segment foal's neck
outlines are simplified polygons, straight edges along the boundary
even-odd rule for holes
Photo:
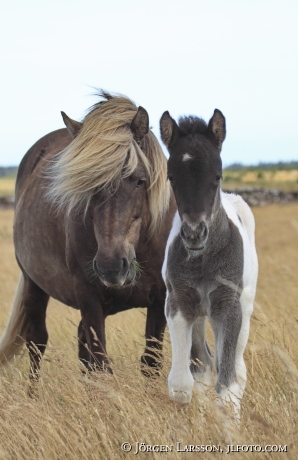
[[[226,246],[229,240],[231,232],[229,223],[229,219],[223,206],[219,200],[218,208],[210,225],[209,234],[208,240],[212,241],[212,246],[219,250]]]

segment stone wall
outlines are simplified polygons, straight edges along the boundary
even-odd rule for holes
[[[251,206],[262,206],[273,203],[285,203],[292,202],[298,200],[298,190],[291,192],[285,192],[275,189],[258,188],[250,187],[243,187],[230,190],[224,190],[224,191],[241,195],[244,200]],[[14,196],[8,197],[0,197],[0,208],[9,208],[13,207],[14,203]]]
[[[243,199],[251,206],[262,206],[273,203],[285,203],[292,202],[298,199],[298,190],[291,192],[284,192],[280,190],[274,189],[259,188],[249,187],[243,187],[232,190],[225,190],[225,191],[234,193],[242,196]]]

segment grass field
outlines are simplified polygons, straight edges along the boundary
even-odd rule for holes
[[[279,189],[285,191],[292,191],[298,189],[298,170],[294,169],[290,170],[271,170],[267,171],[263,170],[250,170],[248,169],[235,170],[224,169],[222,188],[230,190],[234,188],[246,186],[253,187],[262,187],[275,189]],[[0,197],[5,196],[11,196],[14,194],[15,180],[15,176],[5,176],[0,178]]]
[[[15,182],[16,178],[15,176],[5,176],[0,178],[0,197],[6,196],[10,196],[14,195]]]
[[[298,189],[298,170],[292,169],[294,170],[252,170],[248,169],[242,169],[234,171],[228,169],[224,170],[222,187],[226,189],[231,189],[244,186],[255,187],[261,187],[282,190],[288,192],[293,191]]]
[[[298,286],[297,279],[298,257],[298,203],[289,205],[254,208],[257,229],[256,236],[260,267],[258,287],[249,341],[245,356],[248,372],[248,381],[242,405],[240,426],[235,425],[230,417],[219,412],[214,403],[216,395],[212,388],[203,395],[195,395],[189,405],[182,406],[169,400],[167,393],[167,379],[171,358],[169,339],[166,331],[164,366],[160,377],[151,381],[142,376],[139,369],[139,361],[144,345],[145,310],[128,311],[107,319],[107,348],[113,363],[114,375],[97,375],[90,378],[82,378],[77,360],[76,329],[79,319],[78,313],[54,301],[50,303],[47,318],[50,339],[43,365],[37,400],[27,397],[28,360],[26,352],[8,367],[0,369],[0,460],[120,459],[137,457],[145,459],[177,459],[194,458],[194,452],[177,452],[177,445],[211,445],[220,446],[224,453],[212,452],[210,458],[225,458],[227,445],[287,446],[287,453],[230,453],[234,459],[296,459],[298,446],[297,422],[298,418]],[[0,334],[6,324],[19,274],[14,258],[12,239],[12,226],[13,214],[11,210],[0,210]],[[173,446],[173,452],[150,452],[134,455],[136,443]],[[130,453],[123,452],[120,445],[129,441],[133,447]],[[212,334],[208,331],[209,340],[212,349]]]

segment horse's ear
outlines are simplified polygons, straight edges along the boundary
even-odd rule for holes
[[[208,127],[208,133],[215,141],[219,148],[220,147],[225,139],[226,135],[226,127],[225,118],[221,111],[217,109],[215,109],[212,117],[209,122]]]
[[[68,130],[72,136],[74,138],[75,138],[82,127],[83,125],[83,123],[73,120],[69,117],[67,116],[65,112],[61,111],[61,114],[64,122]]]
[[[169,147],[169,145],[173,139],[175,134],[179,131],[179,127],[175,121],[170,115],[168,111],[165,111],[162,116],[160,120],[160,128],[161,138],[166,147]]]
[[[146,134],[148,133],[149,129],[149,117],[147,112],[143,107],[139,106],[138,110],[135,116],[132,121],[130,126],[135,138],[137,141],[141,141]]]

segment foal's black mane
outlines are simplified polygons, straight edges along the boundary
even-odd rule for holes
[[[202,119],[195,116],[184,116],[186,117],[181,117],[179,120],[179,127],[182,132],[184,135],[189,134],[205,134],[207,130],[208,126],[206,122]]]

